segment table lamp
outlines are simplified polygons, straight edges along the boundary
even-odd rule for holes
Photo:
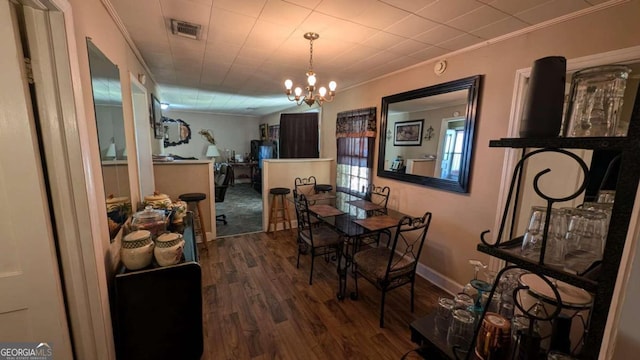
[[[220,156],[220,154],[216,146],[217,145],[212,144],[210,145],[209,145],[206,152],[206,156],[210,158],[214,158]]]
[[[115,142],[111,142],[106,151],[105,155],[105,159],[110,160],[114,160],[116,157],[116,147],[114,143]]]

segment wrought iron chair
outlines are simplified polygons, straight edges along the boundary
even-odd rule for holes
[[[311,266],[309,280],[309,284],[312,285],[312,280],[314,265],[314,260],[316,256],[325,256],[326,261],[331,261],[331,254],[335,259],[339,255],[343,242],[342,236],[332,229],[325,225],[316,225],[311,220],[310,212],[308,208],[309,204],[304,194],[299,194],[295,199],[295,206],[296,210],[298,235],[297,239],[298,245],[298,251],[296,267],[299,268],[300,259],[300,255],[309,253],[311,257]]]
[[[426,236],[432,216],[431,212],[427,212],[421,217],[417,218],[403,217],[395,229],[395,236],[390,247],[381,247],[366,249],[355,254],[353,260],[355,267],[355,292],[350,295],[354,299],[358,299],[358,277],[362,276],[382,292],[380,314],[380,328],[384,327],[384,308],[386,292],[407,284],[411,284],[411,313],[414,309],[414,298],[415,276],[418,261]]]
[[[310,176],[306,178],[301,178],[297,177],[294,181],[294,189],[298,194],[302,194],[307,195],[315,194],[316,190],[315,191],[316,183],[316,179],[314,176]]]
[[[370,213],[385,214],[386,212],[391,189],[387,186],[382,187],[371,184],[367,188],[365,194],[365,199],[377,205],[381,206],[381,209],[369,210]],[[358,252],[361,245],[371,244],[375,243],[379,247],[381,236],[386,236],[387,240],[387,247],[391,237],[391,234],[389,230],[383,230],[383,231],[358,239],[356,252],[357,250]]]
[[[386,210],[390,194],[390,188],[387,186],[382,187],[374,185],[375,184],[370,184],[366,192],[366,198],[371,202],[382,207],[382,209],[378,210],[374,210],[374,212],[383,212]]]
[[[230,184],[231,179],[234,177],[233,168],[227,164],[222,164],[219,169],[219,173],[215,180],[215,202],[217,203],[224,202],[225,198],[226,192]],[[216,221],[221,221],[225,225],[227,225],[226,214],[216,214]]]

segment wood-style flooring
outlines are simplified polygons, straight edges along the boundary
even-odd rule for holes
[[[206,249],[200,247],[200,257],[203,275],[204,360],[239,359],[399,359],[407,352],[416,347],[410,340],[409,324],[415,319],[434,311],[438,297],[448,294],[418,276],[415,292],[415,313],[410,312],[410,286],[404,286],[388,293],[385,306],[385,328],[379,328],[380,292],[365,280],[359,281],[360,299],[338,301],[336,295],[338,284],[335,263],[326,263],[323,257],[316,257],[312,286],[308,284],[311,257],[303,255],[300,261],[300,269],[296,268],[295,230],[280,231],[275,234],[258,233],[222,238],[209,242]],[[353,290],[353,278],[349,276],[348,291]]]

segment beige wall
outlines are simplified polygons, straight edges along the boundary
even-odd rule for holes
[[[472,275],[472,269],[467,263],[468,258],[478,258],[488,263],[488,257],[476,251],[480,233],[484,230],[493,228],[496,214],[504,150],[488,148],[489,140],[506,136],[508,124],[516,70],[531,66],[535,59],[551,55],[559,55],[572,58],[628,47],[640,44],[640,22],[636,21],[640,10],[640,1],[631,1],[605,10],[468,52],[446,58],[448,65],[447,70],[442,76],[436,76],[433,71],[434,61],[354,88],[338,92],[335,100],[323,106],[322,119],[321,156],[333,159],[336,155],[335,135],[335,120],[338,112],[375,105],[380,112],[381,97],[478,74],[484,75],[479,105],[469,194],[460,194],[437,190],[388,179],[374,177],[374,184],[391,186],[390,207],[396,207],[403,212],[415,215],[422,214],[426,210],[432,211],[434,215],[425,250],[421,260],[427,266],[460,284],[465,284]]]
[[[198,132],[203,129],[207,129],[211,130],[221,155],[224,156],[224,149],[232,150],[239,154],[243,155],[250,152],[250,140],[260,139],[259,131],[260,118],[249,116],[238,116],[221,114],[198,112],[189,112],[168,110],[163,112],[163,115],[173,119],[181,119],[190,125],[192,136],[188,144],[166,147],[165,154],[175,154],[187,157],[195,157],[201,159],[205,159],[206,150],[209,143]],[[222,157],[216,158],[216,162],[224,162]]]
[[[291,191],[288,197],[293,195],[294,184],[295,178],[307,178],[314,175],[317,184],[335,184],[335,176],[330,175],[337,165],[333,159],[321,158],[322,159],[272,159],[263,161],[263,180],[262,187],[263,209],[263,228],[266,232],[269,219],[270,202],[269,189],[277,187],[289,188]],[[289,206],[289,214],[292,224],[296,224],[295,207]],[[282,223],[278,227],[282,229]]]

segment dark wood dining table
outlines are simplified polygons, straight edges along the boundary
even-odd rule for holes
[[[339,277],[339,287],[337,296],[339,300],[343,300],[346,293],[348,268],[351,266],[353,254],[359,247],[357,242],[363,237],[374,235],[382,231],[394,228],[402,218],[409,215],[391,209],[378,207],[376,211],[372,211],[367,201],[352,200],[336,205],[336,200],[329,204],[309,206],[309,212],[344,236],[345,240],[337,261],[337,270]]]

